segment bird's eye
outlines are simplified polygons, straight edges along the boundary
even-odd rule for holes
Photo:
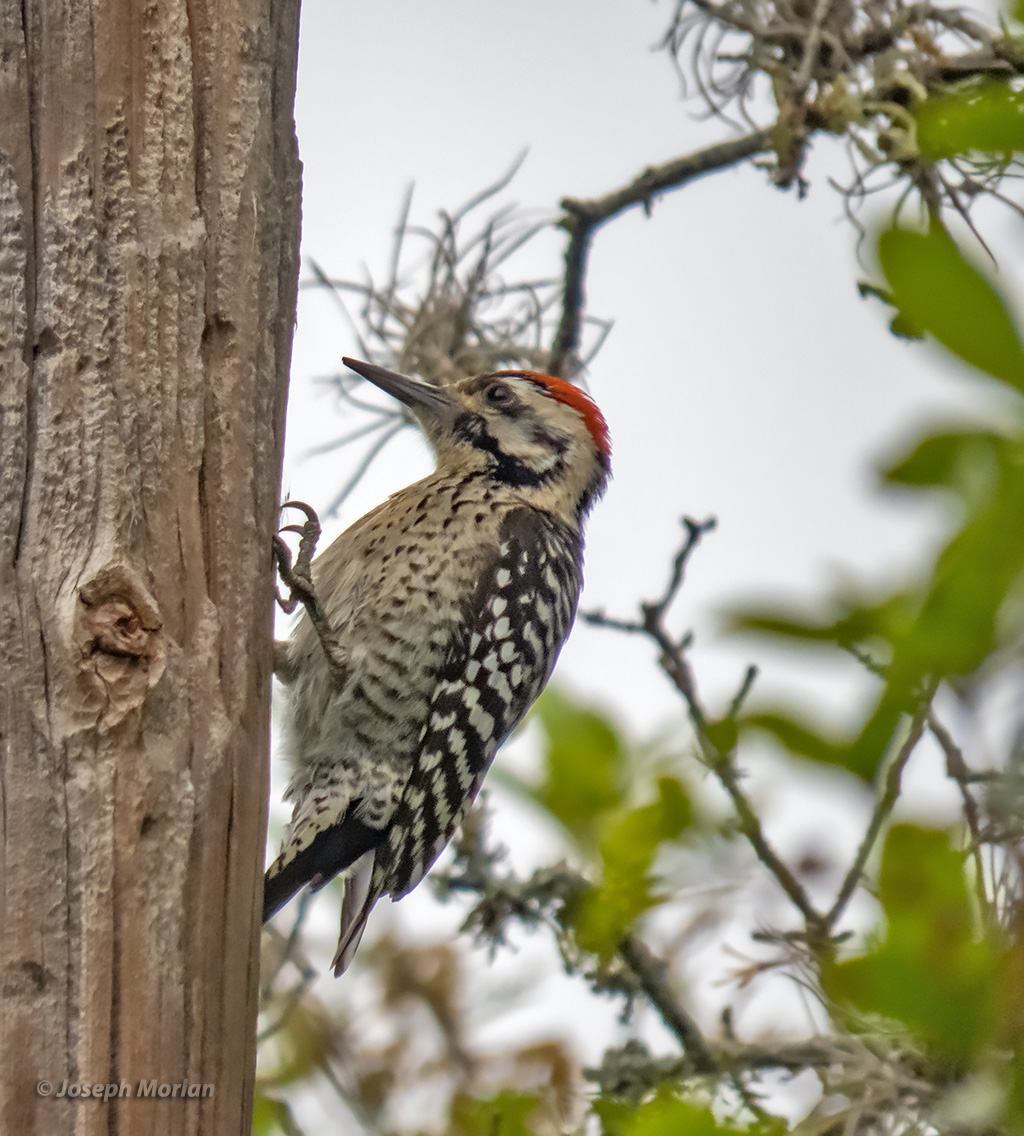
[[[504,408],[512,405],[516,400],[515,392],[506,382],[498,381],[490,384],[485,391],[485,398],[488,404],[497,408]]]

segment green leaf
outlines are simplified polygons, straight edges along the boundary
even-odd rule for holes
[[[886,839],[879,876],[879,895],[887,920],[886,940],[868,955],[828,967],[823,976],[827,994],[838,1000],[849,1002],[862,1011],[898,1020],[942,1057],[961,1060],[977,1053],[990,1037],[997,1019],[997,977],[1000,961],[991,942],[975,938],[961,856],[950,848],[946,833],[896,825]]]
[[[941,488],[950,490],[966,500],[979,498],[986,488],[990,491],[1000,463],[1005,461],[1011,444],[1005,437],[991,432],[978,430],[937,433],[920,440],[912,451],[879,472],[886,482],[921,488]]]
[[[791,640],[831,644],[837,640],[837,621],[822,622],[811,617],[806,617],[795,614],[785,614],[770,610],[738,609],[727,614],[728,630],[733,631],[753,632]]]
[[[719,1126],[709,1109],[694,1107],[662,1089],[655,1098],[634,1108],[610,1101],[598,1101],[593,1108],[602,1121],[602,1136],[718,1136],[725,1133],[734,1136],[738,1130]]]
[[[742,731],[760,730],[774,737],[782,746],[797,756],[843,768],[870,782],[891,747],[904,714],[914,708],[914,692],[922,676],[916,672],[909,678],[903,673],[893,675],[891,659],[896,645],[904,642],[920,608],[921,599],[900,591],[875,603],[859,603],[845,597],[834,597],[832,603],[839,616],[828,622],[813,623],[754,615],[743,616],[740,626],[788,638],[827,642],[850,647],[867,645],[871,654],[887,665],[888,678],[874,706],[860,726],[847,737],[827,733],[795,711],[785,708],[770,708],[745,715],[739,724]]]
[[[744,716],[739,724],[744,731],[761,731],[770,735],[792,754],[816,761],[841,765],[846,748],[842,742],[834,738],[826,738],[814,727],[805,722],[798,721],[791,714],[778,711],[762,711]]]
[[[278,1132],[287,1135],[298,1131],[289,1107],[285,1102],[265,1095],[258,1090],[255,1095],[253,1107],[252,1130],[253,1136],[275,1136]]]
[[[833,596],[830,603],[832,611],[816,616],[766,609],[738,609],[728,614],[728,628],[733,631],[751,632],[791,641],[846,646],[880,639],[888,643],[900,633],[912,616],[913,601],[911,597],[898,592],[877,601],[865,601],[861,596]]]
[[[1024,570],[1024,465],[1019,461],[1003,464],[990,499],[974,512],[947,544],[939,556],[920,611],[895,651],[891,673],[909,684],[928,673],[938,676],[971,674],[996,646],[999,611]]]
[[[904,715],[912,711],[922,690],[942,677],[971,675],[1012,632],[1012,604],[1024,585],[1024,444],[1018,439],[982,431],[965,431],[928,437],[884,475],[891,481],[919,487],[943,486],[957,493],[965,507],[965,519],[936,558],[931,574],[912,592],[898,592],[874,604],[833,597],[831,619],[802,618],[770,612],[748,612],[733,616],[734,626],[797,642],[832,642],[849,646],[868,644],[872,655],[885,663],[885,688],[853,739],[844,740],[828,736],[790,711],[770,709],[743,718],[742,729],[763,729],[794,754],[841,766],[870,781],[895,741]]]
[[[770,711],[748,714],[739,723],[744,731],[760,730],[775,738],[783,747],[796,756],[842,768],[869,782],[873,780],[881,763],[891,748],[905,712],[911,707],[911,699],[898,697],[888,686],[882,693],[875,708],[854,736],[845,738],[825,736],[819,728],[797,718],[792,712]]]
[[[720,720],[708,722],[705,728],[706,735],[710,742],[720,754],[727,754],[732,752],[737,744],[739,730],[737,720],[728,717]]]
[[[998,442],[989,447],[989,472],[968,492],[969,475],[960,471],[962,490],[971,508],[961,529],[951,537],[937,558],[931,577],[923,584],[914,613],[905,608],[905,618],[890,622],[892,657],[886,672],[886,687],[855,741],[833,760],[866,778],[872,778],[880,760],[893,743],[903,715],[911,711],[923,685],[945,677],[969,675],[977,670],[1005,636],[1000,623],[1008,599],[1019,589],[1024,572],[1024,458],[1016,444]],[[956,445],[943,443],[921,450],[903,473],[909,477],[954,476],[946,465]],[[805,751],[815,739],[803,739]]]
[[[936,226],[928,234],[892,229],[882,233],[879,242],[879,258],[901,313],[966,362],[1018,389],[1024,389],[1024,348],[1007,304],[987,278],[964,258],[950,237]]]
[[[679,839],[692,820],[691,807],[683,786],[675,778],[663,777],[658,780],[658,798],[655,802],[629,811],[606,822],[600,844],[602,867],[601,882],[582,898],[575,919],[576,936],[580,946],[607,960],[616,950],[623,936],[637,917],[663,900],[653,892],[652,865],[660,843]]]
[[[629,1121],[635,1111],[633,1107],[621,1101],[603,1097],[595,1100],[592,1107],[593,1113],[599,1118],[601,1125],[600,1131],[602,1136],[622,1136]]]
[[[464,1094],[457,1095],[452,1103],[450,1133],[454,1136],[531,1136],[532,1130],[526,1122],[531,1114],[536,1111],[540,1102],[536,1094],[515,1092],[510,1090],[501,1092],[489,1099],[481,1099]]]
[[[621,804],[627,781],[627,754],[622,740],[609,720],[594,710],[577,704],[549,688],[538,701],[536,711],[547,739],[544,755],[545,777],[536,797],[582,844],[594,843],[596,820]]]
[[[923,155],[933,161],[975,151],[1005,154],[1024,151],[1024,92],[1014,89],[1003,81],[986,81],[955,93],[932,97],[921,103],[916,110],[918,144]]]

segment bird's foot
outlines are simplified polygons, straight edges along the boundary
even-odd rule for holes
[[[311,605],[319,611],[319,602],[316,596],[312,578],[311,566],[321,531],[321,526],[315,510],[303,502],[287,501],[280,508],[297,508],[305,514],[307,519],[303,524],[293,524],[282,527],[279,532],[294,532],[300,535],[298,554],[293,563],[291,550],[278,534],[274,536],[274,552],[278,573],[289,590],[288,598],[284,598],[277,592],[277,602],[287,614],[291,614],[301,601],[309,612]]]
[[[305,523],[283,526],[279,532],[294,532],[300,535],[299,549],[293,563],[291,550],[280,535],[275,534],[272,543],[278,573],[290,592],[286,598],[276,591],[277,602],[286,613],[291,614],[298,604],[302,603],[318,637],[330,670],[339,690],[347,680],[347,668],[342,659],[340,647],[330,622],[319,601],[312,578],[312,563],[321,529],[318,516],[311,506],[299,501],[286,501],[281,508],[297,508],[306,515]]]

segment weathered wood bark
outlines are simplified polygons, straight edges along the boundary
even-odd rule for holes
[[[265,830],[271,616],[270,539],[276,520],[286,384],[297,278],[299,175],[292,119],[299,0],[1,0],[0,5],[0,1035],[0,1130],[4,1133],[248,1133],[253,1085],[261,869]],[[106,1103],[55,1097],[63,1084],[125,1083],[131,1092]],[[206,1099],[139,1099],[138,1083],[213,1085]]]

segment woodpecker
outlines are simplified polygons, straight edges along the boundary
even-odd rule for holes
[[[282,645],[274,666],[288,689],[284,738],[293,773],[286,795],[294,806],[280,854],[265,874],[264,923],[307,883],[315,890],[343,871],[345,888],[334,974],[348,967],[374,903],[385,893],[397,900],[416,887],[450,840],[473,801],[498,747],[523,717],[547,681],[575,615],[582,579],[583,525],[588,512],[604,490],[611,469],[608,427],[595,403],[577,387],[547,374],[513,370],[484,374],[438,389],[376,366],[345,358],[345,365],[405,405],[417,417],[436,456],[436,471],[393,495],[355,523],[312,562],[311,597],[290,641]]]

